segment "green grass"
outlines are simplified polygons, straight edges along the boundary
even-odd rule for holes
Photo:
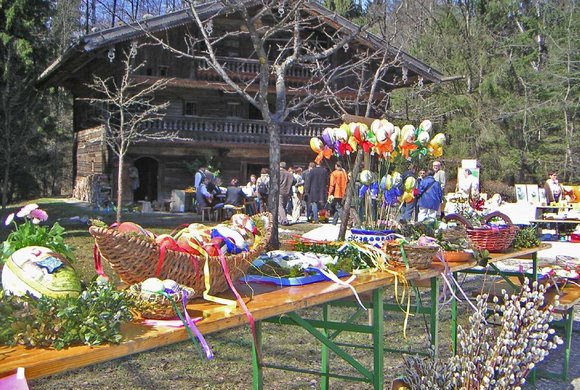
[[[30,381],[30,387],[37,390],[48,389],[177,389],[248,389],[252,387],[251,346],[252,339],[249,326],[237,328],[208,335],[207,339],[215,354],[213,362],[203,359],[191,342],[184,342],[100,364]],[[34,201],[49,213],[49,225],[58,220],[66,229],[66,241],[75,248],[76,261],[74,266],[84,282],[90,280],[95,276],[92,256],[93,241],[88,231],[88,225],[69,219],[73,217],[101,218],[112,223],[113,216],[93,212],[81,202],[71,203],[64,199],[39,199]],[[320,344],[300,327],[263,323],[264,357],[267,362],[297,366],[317,370],[320,366]],[[402,336],[403,313],[389,312],[385,314],[385,347],[421,350],[426,351],[429,345],[425,329],[425,319],[422,315],[410,317],[406,340]],[[265,389],[309,389],[321,387],[319,378],[308,374],[281,371],[265,368],[264,373]],[[146,217],[137,213],[126,214],[125,220],[131,220],[158,234],[171,232],[173,228],[196,216],[170,215],[150,215]],[[450,311],[447,305],[440,313],[440,353],[444,356],[450,355]],[[400,354],[385,353],[385,388],[390,388],[390,381],[402,372],[402,358]],[[333,372],[343,374],[354,374],[352,368],[336,356],[331,356],[331,368]],[[357,382],[331,380],[331,388],[348,389],[369,389],[370,385]],[[370,344],[368,335],[345,333],[340,336],[340,342]],[[290,238],[292,234],[301,234],[313,228],[309,223],[290,226],[290,233],[280,233],[281,240]],[[372,352],[368,350],[350,351],[368,368],[372,367]],[[299,312],[302,316],[321,319],[321,308],[313,307]],[[351,313],[350,309],[333,308],[331,312],[332,318],[344,319]],[[471,311],[466,304],[460,304],[460,322],[464,324]],[[566,385],[549,381],[548,386],[538,388],[564,389]],[[105,262],[105,272],[116,281],[115,275]],[[422,301],[425,305],[428,301],[428,290],[422,290]],[[9,230],[1,224],[0,235],[5,236]],[[13,205],[3,216],[18,209],[21,205]],[[393,288],[386,290],[387,299],[393,298]],[[365,323],[367,317],[363,316],[359,323]]]

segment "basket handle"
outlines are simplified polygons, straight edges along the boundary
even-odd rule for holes
[[[492,218],[496,218],[496,217],[504,220],[505,223],[509,225],[513,225],[513,223],[511,219],[505,214],[498,211],[493,212],[486,215],[482,218],[482,224],[487,224]]]
[[[455,221],[459,222],[469,229],[473,229],[473,225],[466,218],[461,215],[453,213],[454,214],[451,214],[445,215],[445,221],[447,222],[451,221]]]

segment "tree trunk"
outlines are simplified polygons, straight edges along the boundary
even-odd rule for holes
[[[124,156],[119,156],[119,160],[117,178],[117,201],[116,222],[121,224],[122,212],[123,187],[123,178],[124,160]]]
[[[280,123],[276,122],[270,122],[268,125],[268,130],[270,138],[270,146],[269,150],[270,164],[270,191],[268,201],[268,208],[273,217],[273,223],[271,236],[269,246],[273,249],[277,249],[280,247],[278,227],[278,208],[280,192]]]
[[[344,203],[344,206],[342,212],[341,222],[338,239],[340,241],[344,241],[348,224],[350,217],[350,213],[352,201],[354,196],[356,192],[356,182],[358,177],[364,154],[362,150],[359,150],[357,153],[352,172],[352,177],[348,185],[348,189]]]

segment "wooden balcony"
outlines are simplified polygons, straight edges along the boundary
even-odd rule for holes
[[[256,78],[259,72],[260,65],[258,60],[253,59],[229,57],[217,57],[219,62],[231,78],[243,80],[251,80]],[[310,69],[306,67],[292,66],[286,72],[286,81],[290,83],[301,83],[312,78]],[[197,79],[209,81],[223,81],[220,75],[203,60],[199,64],[197,72]],[[269,76],[274,78],[274,75]]]
[[[267,127],[263,121],[228,118],[224,119],[218,118],[183,117],[166,117],[161,120],[145,124],[145,130],[153,132],[158,131],[177,132],[181,138],[201,142],[236,144],[269,144],[269,137]],[[280,137],[281,144],[290,145],[301,145],[308,146],[311,138],[321,135],[323,129],[329,125],[315,124],[304,126],[291,123],[284,123],[281,128]]]

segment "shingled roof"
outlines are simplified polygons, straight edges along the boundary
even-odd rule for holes
[[[123,25],[101,30],[81,37],[78,42],[70,47],[41,74],[37,81],[37,86],[58,85],[58,80],[67,72],[73,72],[91,60],[91,54],[101,49],[111,47],[119,43],[131,41],[146,36],[147,32],[156,33],[192,23],[193,19],[190,9],[184,9],[174,12],[149,18],[127,25]],[[438,83],[461,78],[457,76],[451,77],[446,77],[440,72],[425,63],[397,48],[370,32],[363,31],[356,37],[357,41],[377,50],[386,48],[393,58],[410,71],[424,78],[426,82]],[[303,6],[304,11],[316,16],[326,19],[329,24],[336,25],[353,33],[360,32],[360,27],[347,19],[326,8],[314,1],[306,1]],[[225,12],[229,10],[222,2],[212,1],[195,5],[197,12],[202,20]],[[263,4],[254,0],[247,0],[248,5]]]

